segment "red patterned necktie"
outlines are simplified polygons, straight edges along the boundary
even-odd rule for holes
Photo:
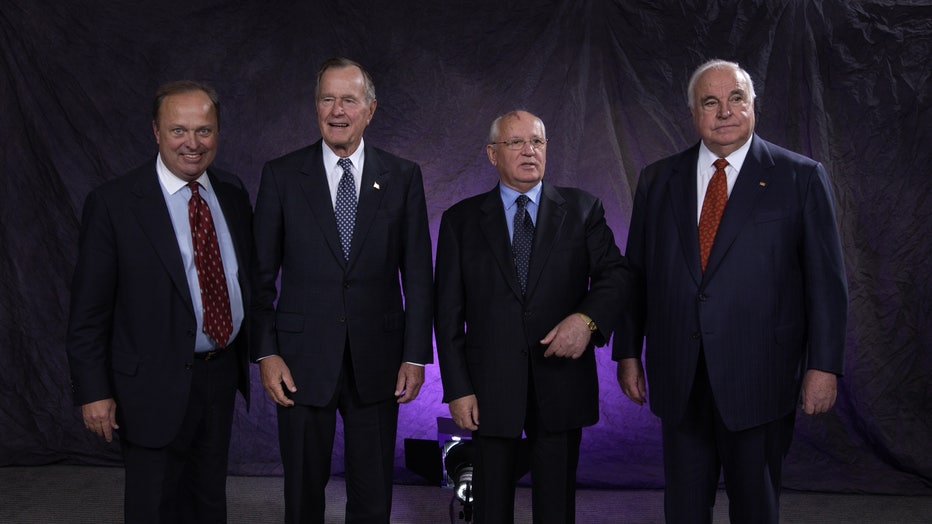
[[[725,170],[728,163],[725,159],[719,158],[713,164],[716,169],[710,181],[704,198],[698,227],[701,267],[704,273],[708,260],[714,240],[727,200],[727,180]]]
[[[193,243],[194,259],[200,288],[203,314],[203,331],[220,347],[225,347],[232,332],[232,321],[229,296],[216,232],[208,204],[199,193],[199,185],[195,180],[188,184],[192,193],[188,205],[188,214]]]

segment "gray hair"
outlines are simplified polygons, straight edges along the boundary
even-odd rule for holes
[[[374,83],[369,73],[358,63],[348,58],[342,57],[332,57],[323,62],[317,74],[317,82],[315,90],[315,100],[319,97],[321,80],[323,75],[328,69],[335,68],[356,67],[361,71],[364,81],[364,91],[367,103],[376,99],[376,95]]]
[[[698,80],[704,73],[712,69],[730,69],[739,73],[745,78],[748,88],[748,97],[753,102],[756,96],[753,82],[748,72],[742,68],[738,63],[734,62],[717,59],[712,59],[699,66],[693,73],[689,81],[687,92],[687,97],[688,107],[692,110],[695,104],[695,87]]]
[[[490,128],[488,140],[489,145],[499,141],[500,137],[500,129],[499,127],[502,120],[506,118],[517,117],[518,112],[526,112],[530,114],[540,122],[542,130],[545,135],[541,138],[546,138],[546,129],[544,123],[540,118],[525,110],[521,109],[517,109],[499,116],[492,121]]]

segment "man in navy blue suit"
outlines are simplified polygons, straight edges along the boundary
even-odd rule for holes
[[[731,522],[765,523],[778,521],[781,465],[791,442],[797,404],[808,414],[825,413],[835,404],[837,377],[843,374],[847,289],[831,188],[822,164],[769,143],[754,134],[754,89],[750,75],[736,64],[714,59],[695,70],[688,87],[688,103],[701,141],[693,147],[644,168],[636,192],[626,254],[640,279],[635,302],[625,309],[625,328],[618,331],[613,350],[620,385],[628,398],[641,405],[647,398],[641,356],[643,340],[652,411],[662,419],[666,521],[710,523],[719,475],[724,472]]]
[[[249,277],[253,251],[249,195],[237,176],[212,167],[219,141],[219,100],[211,87],[186,80],[162,85],[155,96],[152,126],[159,154],[122,177],[109,181],[89,194],[84,205],[78,258],[73,282],[67,346],[75,402],[80,406],[85,427],[108,442],[118,432],[125,466],[124,519],[126,523],[214,523],[226,521],[226,473],[236,390],[248,398],[247,327],[244,317],[249,308]]]
[[[415,399],[424,381],[424,365],[431,362],[432,278],[430,238],[421,169],[417,164],[370,145],[362,136],[377,107],[374,82],[359,63],[337,56],[324,62],[318,73],[316,104],[321,140],[265,163],[256,201],[255,220],[257,293],[253,313],[251,356],[259,363],[263,387],[277,405],[279,442],[284,471],[285,522],[294,523],[325,522],[325,488],[329,480],[337,411],[343,420],[347,496],[345,516],[346,523],[390,522],[394,454],[399,406]]]

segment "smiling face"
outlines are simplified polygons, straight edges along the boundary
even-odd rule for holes
[[[207,94],[202,91],[189,91],[166,96],[162,101],[156,121],[153,121],[153,128],[162,161],[175,176],[188,182],[193,181],[205,171],[215,158],[218,139],[218,122],[216,109]]]
[[[490,162],[497,168],[501,181],[504,185],[522,193],[526,192],[543,179],[546,161],[546,147],[534,147],[529,143],[531,139],[547,139],[542,121],[532,114],[522,111],[516,111],[502,117],[499,122],[497,135],[491,142],[500,142],[512,140],[524,140],[525,142],[520,150],[510,150],[505,144],[497,143],[487,144],[487,152]]]
[[[752,135],[755,123],[754,101],[751,96],[747,78],[736,69],[724,66],[710,69],[701,75],[696,82],[692,110],[693,122],[705,145],[718,156],[724,158],[742,146]]]
[[[316,104],[319,128],[323,139],[338,156],[345,157],[351,155],[358,147],[362,139],[363,131],[370,122],[376,108],[376,100],[367,98],[365,88],[365,80],[359,68],[354,66],[328,68],[321,74]]]

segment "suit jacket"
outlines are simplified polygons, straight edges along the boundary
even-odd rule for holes
[[[167,205],[162,194],[153,160],[91,192],[86,199],[82,219],[79,254],[73,282],[67,344],[75,402],[80,405],[111,397],[116,399],[121,436],[143,447],[161,447],[168,444],[178,433],[188,404],[197,324],[185,271]],[[249,269],[252,262],[251,209],[247,191],[238,177],[214,168],[207,169],[232,238],[239,268],[239,279],[246,310],[249,305]],[[230,349],[236,351],[240,364],[239,389],[248,400],[248,328],[246,319]]]
[[[847,305],[847,288],[830,184],[822,164],[769,143],[755,136],[727,203],[704,274],[700,269],[697,222],[696,167],[699,145],[648,166],[642,172],[635,199],[626,253],[638,274],[641,293],[627,310],[625,336],[615,339],[614,358],[640,357],[644,336],[651,409],[666,422],[677,423],[683,415],[693,383],[699,351],[703,348],[715,401],[727,427],[735,431],[763,424],[792,412],[797,404],[803,374],[809,368],[842,374]]]
[[[431,247],[420,166],[365,144],[365,156],[353,239],[348,263],[344,258],[322,158],[322,141],[314,144],[266,163],[257,197],[254,227],[258,256],[252,359],[279,354],[289,367],[298,389],[292,400],[303,405],[324,406],[333,398],[343,361],[343,353],[348,339],[359,396],[365,403],[392,398],[401,362],[431,363],[432,359],[431,328],[432,302]],[[280,295],[276,291],[276,278],[280,275]]]
[[[479,433],[487,436],[520,437],[527,409],[529,380],[533,380],[542,426],[551,431],[561,431],[591,425],[598,421],[598,387],[594,346],[605,344],[616,326],[627,276],[627,266],[604,219],[602,202],[582,190],[552,186],[545,183],[542,187],[529,270],[526,298],[522,297],[515,269],[499,187],[456,204],[443,214],[439,233],[436,268],[436,339],[446,402],[471,394],[477,395],[480,415]],[[600,326],[582,357],[576,360],[555,357],[543,358],[545,348],[538,342],[558,323],[573,312],[584,312]]]

